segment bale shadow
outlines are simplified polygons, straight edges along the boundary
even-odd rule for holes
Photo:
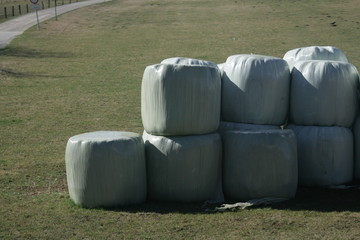
[[[8,46],[0,50],[0,56],[7,56],[25,58],[67,58],[74,57],[74,54],[69,52],[51,52],[41,51],[29,48],[23,47],[16,47]]]
[[[309,210],[307,211],[330,212],[341,212],[345,211],[356,212],[360,212],[360,189],[353,187],[355,188],[335,190],[334,189],[314,188],[299,188],[296,195],[294,199],[289,200],[280,204],[276,204],[271,206],[272,209],[298,211]]]
[[[141,212],[146,213],[169,214],[170,213],[193,214],[206,214],[206,213],[202,207],[203,203],[180,203],[172,202],[152,201],[148,201],[144,203],[139,205],[133,205],[124,207],[106,208],[105,209],[105,210],[118,212],[139,213]]]
[[[276,210],[301,211],[334,212],[343,212],[347,211],[354,212],[360,212],[360,190],[356,188],[338,190],[319,188],[299,188],[295,197],[287,201],[270,205],[250,207],[249,209],[255,209],[268,208]],[[193,214],[216,214],[219,212],[213,211],[207,211],[205,210],[214,209],[222,204],[213,204],[204,206],[204,202],[198,203],[183,203],[167,202],[147,201],[146,203],[124,207],[106,208],[103,210],[120,212],[139,213],[141,212],[146,213],[151,213],[166,214],[170,213]],[[245,210],[236,209],[236,211],[243,211]],[[235,202],[225,202],[232,204]],[[232,209],[228,211],[235,211]]]
[[[46,74],[42,74],[31,72],[22,73],[20,72],[16,72],[12,70],[8,69],[1,69],[0,67],[0,82],[2,81],[1,76],[6,77],[11,77],[19,79],[24,78],[51,78],[60,79],[69,78],[73,76],[57,75],[57,76]]]

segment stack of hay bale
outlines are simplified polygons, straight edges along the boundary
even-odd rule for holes
[[[358,91],[359,77],[356,68],[348,62],[346,57],[339,49],[332,47],[307,47],[292,50],[286,53],[284,57],[288,62],[291,69],[290,112],[289,119],[291,123],[288,128],[293,130],[296,134],[298,145],[299,177],[299,186],[314,186],[323,187],[351,182],[353,178],[353,135],[350,129],[356,117],[358,106]]]
[[[220,135],[216,131],[219,125],[220,117],[221,85],[220,71],[214,63],[194,59],[180,58],[171,58],[163,61],[162,63],[146,67],[143,76],[141,92],[141,112],[143,125],[145,130],[143,136],[145,145],[147,166],[148,196],[150,200],[185,202],[195,202],[208,200],[213,198],[215,193],[220,174],[222,148]]]
[[[358,112],[358,97],[359,75],[356,69],[341,51],[333,47],[308,47],[288,51],[283,58],[258,55],[234,55],[218,66],[212,62],[188,58],[171,58],[146,68],[143,75],[141,93],[141,113],[144,130],[143,135],[127,132],[105,131],[80,134],[69,139],[65,155],[67,178],[70,196],[75,203],[87,207],[109,207],[141,203],[147,199],[152,200],[184,202],[198,202],[212,199],[223,200],[223,191],[228,200],[245,201],[264,197],[293,198],[299,185],[322,187],[347,183],[353,181],[354,159],[354,148],[353,139],[355,139],[355,179],[360,181],[360,117],[356,121],[352,133],[350,129]],[[290,124],[284,129],[288,116]]]
[[[223,170],[223,188],[225,196],[229,199],[244,201],[252,199],[268,197],[291,198],[295,195],[297,187],[297,159],[296,138],[292,131],[279,129],[284,124],[287,117],[289,97],[290,75],[288,64],[282,59],[268,56],[254,55],[235,55],[228,57],[226,62],[218,66],[222,71],[222,121],[218,131],[222,134],[224,159]]]

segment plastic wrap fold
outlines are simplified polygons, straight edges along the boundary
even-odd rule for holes
[[[219,134],[213,134],[194,136],[187,136],[167,137],[150,135],[144,132],[143,137],[145,144],[147,164],[148,188],[148,195],[149,199],[166,201],[187,202],[196,202],[209,200],[215,197],[217,185],[219,181],[222,152],[221,140]]]
[[[298,148],[299,176],[299,185],[304,186],[311,186],[324,187],[332,185],[337,185],[351,182],[353,178],[353,136],[350,129],[342,127],[328,127],[300,126],[291,124],[287,127],[296,133]]]
[[[248,200],[268,197],[283,198],[293,198],[296,192],[298,180],[297,151],[295,134],[290,130],[264,130],[262,131],[230,131],[225,133],[223,139],[223,150],[224,154],[223,165],[223,188],[224,194],[227,199],[242,201],[248,201]]]
[[[218,66],[218,67],[220,71],[221,77],[223,73],[223,68],[225,63],[221,63],[216,65]]]
[[[306,47],[298,48],[290,50],[286,53],[285,54],[283,58],[288,62],[290,69],[292,69],[292,68],[296,62],[300,61],[309,60],[330,60],[337,61],[348,62],[348,60],[344,53],[342,51],[335,47],[329,46],[308,46],[310,47]]]
[[[217,68],[218,67],[217,64],[214,63],[209,61],[196,59],[183,57],[174,57],[172,58],[167,58],[160,62],[163,64],[172,64],[189,65],[199,65],[213,67]]]
[[[236,55],[228,57],[223,66],[222,81],[222,117],[224,121],[254,124],[280,125],[284,123],[287,116],[289,100],[290,73],[287,62],[280,58],[257,55]]]
[[[145,70],[143,77],[141,93],[141,109],[142,121],[145,129],[149,134],[168,136],[205,134],[215,132],[218,127],[220,119],[221,85],[220,73],[218,68],[214,67],[195,65],[163,64],[148,66]]]
[[[76,204],[86,207],[110,207],[141,203],[146,200],[147,187],[146,184],[146,168],[144,144],[141,135],[135,133],[123,132],[100,131],[96,132],[86,133],[74,136],[69,139],[66,148],[65,158],[66,166],[67,180],[70,197]]]
[[[309,61],[297,62],[294,66],[291,76],[291,89],[290,118],[291,122],[299,125],[318,126],[339,126],[350,127],[355,119],[358,107],[358,98],[357,91],[359,83],[359,78],[357,70],[352,64],[332,61],[315,61]]]
[[[232,122],[220,121],[219,127],[217,131],[217,132],[221,134],[221,135],[228,131],[249,131],[257,130],[257,131],[261,130],[280,129],[280,126],[270,125],[266,125],[248,124]]]

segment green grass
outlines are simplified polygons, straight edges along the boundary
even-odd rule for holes
[[[69,137],[80,133],[99,130],[121,130],[141,133],[143,129],[140,114],[140,88],[143,71],[147,65],[158,63],[165,58],[179,56],[198,58],[219,63],[224,62],[228,56],[240,53],[251,53],[282,57],[286,51],[299,47],[313,45],[331,45],[340,48],[355,66],[360,67],[360,25],[359,20],[360,5],[357,0],[330,1],[222,0],[180,0],[176,1],[115,0],[111,2],[80,9],[60,16],[58,21],[53,20],[40,24],[41,30],[31,29],[14,40],[9,47],[0,51],[0,239],[194,239],[355,239],[360,237],[360,198],[358,190],[338,191],[302,189],[294,200],[270,207],[214,214],[205,213],[200,204],[148,203],[123,209],[101,210],[90,210],[77,207],[72,204],[67,193],[64,154],[66,143]],[[336,27],[330,26],[333,21],[338,22]]]

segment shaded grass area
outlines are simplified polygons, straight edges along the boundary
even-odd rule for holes
[[[300,189],[296,198],[282,204],[247,210],[221,213],[205,213],[201,204],[182,204],[149,202],[142,205],[108,210],[79,208],[72,204],[67,193],[64,154],[66,143],[69,137],[80,133],[99,130],[121,130],[141,133],[143,129],[140,114],[140,90],[142,74],[147,65],[158,63],[165,58],[179,56],[198,58],[219,63],[224,62],[228,56],[240,53],[251,53],[282,57],[286,51],[297,47],[313,45],[331,45],[340,48],[355,66],[360,67],[359,43],[360,29],[359,19],[360,7],[356,0],[330,1],[271,1],[190,0],[168,1],[144,0],[114,1],[87,7],[60,16],[58,21],[51,20],[42,24],[40,32],[33,28],[17,38],[8,47],[0,51],[0,239],[104,239],[240,239],[355,239],[360,237],[359,191],[355,189],[342,191],[313,189]]]

